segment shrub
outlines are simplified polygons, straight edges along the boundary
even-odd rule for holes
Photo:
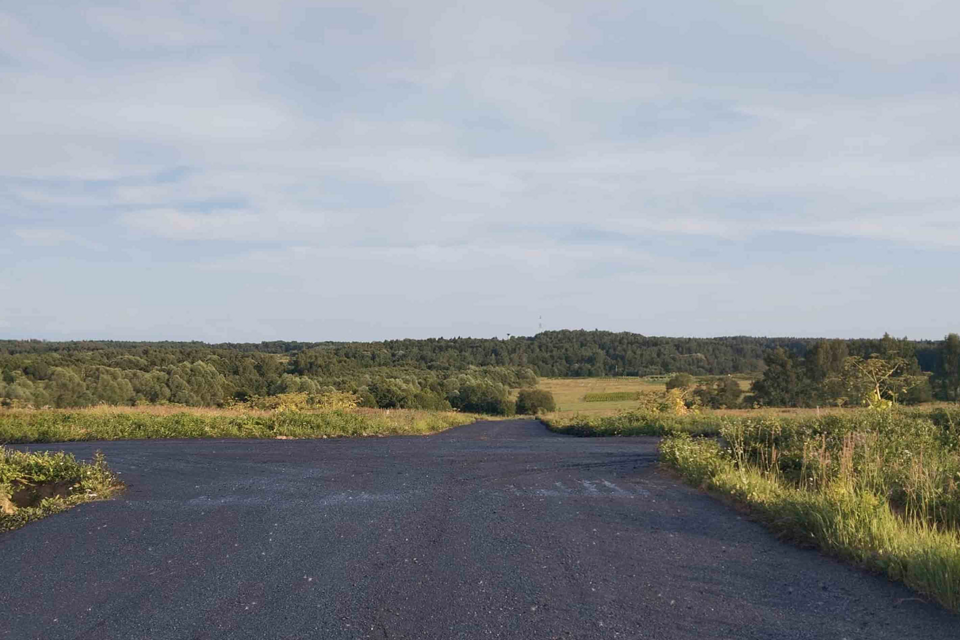
[[[666,383],[666,390],[679,389],[684,390],[693,387],[695,384],[695,380],[693,376],[687,373],[678,373],[670,378]]]
[[[448,399],[453,408],[464,412],[494,415],[513,415],[516,409],[515,404],[508,398],[508,391],[505,386],[495,383],[481,383],[466,383],[457,390],[451,393]]]
[[[536,414],[542,412],[556,411],[556,404],[552,393],[546,390],[534,389],[525,389],[520,391],[516,403],[516,412],[519,414]]]

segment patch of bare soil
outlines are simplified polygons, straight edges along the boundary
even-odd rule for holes
[[[70,496],[75,481],[58,481],[49,483],[33,484],[20,483],[16,485],[12,495],[8,498],[4,497],[0,502],[0,509],[7,514],[12,514],[19,508],[33,507],[37,506],[45,499],[57,497],[66,498]]]

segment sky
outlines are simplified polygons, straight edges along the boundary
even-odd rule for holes
[[[0,338],[254,341],[530,335],[543,330],[587,328],[675,336],[743,335],[940,338],[960,325],[960,4],[933,0],[763,0],[394,2],[390,1],[66,2],[0,0]]]

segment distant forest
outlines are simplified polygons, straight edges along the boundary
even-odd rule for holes
[[[697,376],[762,373],[775,352],[799,361],[821,341],[807,338],[758,338],[752,337],[688,338],[647,337],[639,334],[570,330],[504,339],[446,338],[359,343],[274,341],[256,344],[240,343],[78,341],[72,342],[0,341],[0,399],[32,406],[81,406],[98,403],[121,404],[168,402],[189,405],[217,405],[234,400],[291,392],[350,391],[360,395],[365,405],[385,407],[457,408],[457,401],[481,388],[503,390],[535,385],[537,377],[642,376],[687,373]],[[940,341],[897,341],[921,372],[936,372],[940,356]],[[880,339],[843,340],[845,355],[866,357],[882,350]]]

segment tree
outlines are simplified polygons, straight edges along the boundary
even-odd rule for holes
[[[694,386],[696,382],[694,377],[687,373],[680,373],[671,377],[666,383],[666,390],[678,389],[684,391]]]
[[[497,383],[479,382],[463,384],[457,391],[451,393],[448,399],[453,408],[464,412],[497,415],[512,415],[515,411],[515,404],[509,399],[507,388]]]
[[[938,360],[935,380],[940,396],[943,400],[960,402],[960,335],[952,333],[945,337],[944,341],[940,343],[938,350]]]
[[[535,389],[524,389],[519,392],[516,404],[516,412],[520,414],[534,414],[545,412],[556,411],[556,406],[554,397],[551,392],[545,390]]]
[[[695,391],[696,397],[702,405],[714,408],[735,408],[739,406],[741,397],[743,392],[737,381],[729,377],[717,381],[713,386],[699,386]]]
[[[50,400],[55,406],[61,408],[66,407],[85,406],[90,404],[90,396],[82,379],[74,371],[64,368],[57,367],[52,370],[51,377],[47,387]]]
[[[800,392],[799,379],[795,362],[795,356],[782,348],[778,348],[764,356],[764,361],[767,367],[761,379],[754,382],[752,386],[752,390],[757,400],[766,405],[775,406],[793,406],[798,402]]]
[[[889,355],[885,358],[876,353],[869,358],[854,356],[848,358],[845,365],[846,379],[850,381],[856,395],[860,397],[863,403],[875,408],[883,408],[895,403],[913,387],[922,381],[916,376],[908,375],[898,375],[907,373],[909,365],[907,360],[899,356]]]

